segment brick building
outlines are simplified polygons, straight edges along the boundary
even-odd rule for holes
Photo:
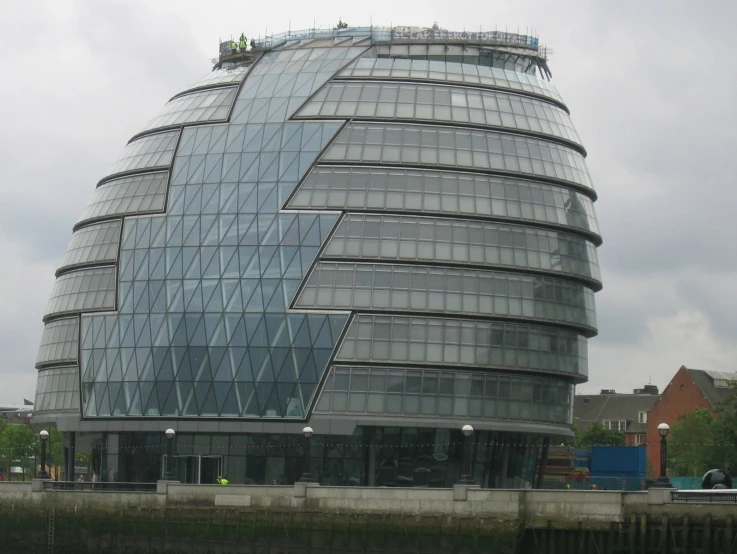
[[[732,389],[729,383],[737,381],[737,373],[729,373],[692,369],[682,366],[677,372],[653,406],[647,418],[647,459],[650,470],[657,473],[660,463],[660,438],[656,427],[661,423],[666,423],[671,426],[678,421],[679,417],[688,413],[698,407],[706,408],[715,414],[717,406],[729,393]]]
[[[605,428],[618,430],[624,433],[626,445],[635,446],[646,443],[648,412],[658,399],[658,387],[653,385],[645,385],[642,389],[634,389],[633,394],[622,394],[610,389],[603,389],[599,395],[586,394],[576,395],[574,401],[574,419],[580,430],[584,430],[595,422],[600,422]]]

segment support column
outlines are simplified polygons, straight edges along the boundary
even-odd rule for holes
[[[376,486],[375,481],[376,447],[376,427],[371,427],[368,431],[369,438],[368,451],[368,468],[367,483],[370,488]]]
[[[549,446],[550,438],[546,436],[543,440],[542,451],[540,455],[540,460],[538,472],[536,477],[536,481],[533,486],[533,488],[538,489],[542,488],[547,463]]]
[[[76,436],[75,432],[68,432],[64,434],[64,456],[65,464],[64,477],[65,481],[75,481],[75,474],[74,470],[75,464]]]

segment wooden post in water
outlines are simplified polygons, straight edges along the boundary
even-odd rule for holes
[[[683,519],[682,528],[682,551],[686,554],[689,550],[689,544],[690,524],[690,520],[688,515],[684,515]]]
[[[735,546],[733,542],[733,518],[730,514],[726,519],[725,526],[725,537],[726,547],[727,551],[733,551]]]
[[[662,554],[666,554],[668,550],[667,548],[668,536],[668,516],[664,514],[661,518],[660,539],[659,543],[658,552]]]
[[[711,530],[712,525],[711,514],[706,514],[704,517],[703,548],[703,554],[711,554],[712,528]]]
[[[637,522],[637,517],[633,515],[630,519],[630,524],[628,532],[629,546],[629,554],[636,554],[636,544]]]

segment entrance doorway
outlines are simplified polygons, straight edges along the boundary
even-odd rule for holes
[[[213,484],[217,483],[217,477],[222,475],[222,456],[179,455],[174,457],[175,478],[184,484]],[[162,468],[166,466],[166,456],[164,454]]]

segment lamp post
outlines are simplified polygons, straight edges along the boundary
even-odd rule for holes
[[[165,435],[167,440],[167,462],[165,467],[164,478],[167,480],[173,480],[174,476],[172,471],[173,465],[173,440],[176,434],[173,429],[170,428],[165,431]]]
[[[40,479],[48,479],[50,478],[46,470],[46,450],[49,433],[45,430],[41,430],[39,435],[41,442],[41,468],[37,476]]]
[[[305,439],[305,456],[303,473],[298,482],[310,483],[315,481],[310,471],[310,440],[313,435],[313,429],[308,426],[303,429],[302,433]]]
[[[662,423],[658,425],[658,432],[661,438],[660,453],[660,476],[656,484],[656,486],[664,488],[671,488],[672,486],[666,474],[667,450],[667,443],[666,438],[669,432],[670,428],[667,423]]]
[[[458,484],[471,485],[476,485],[473,475],[471,473],[471,463],[470,442],[470,438],[474,431],[471,425],[466,424],[462,428],[463,439],[462,452],[462,474]]]

